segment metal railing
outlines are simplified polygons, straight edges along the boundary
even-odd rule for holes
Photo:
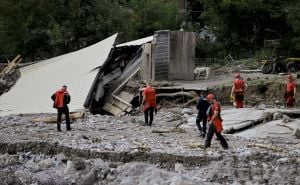
[[[224,59],[210,58],[196,58],[195,61],[195,67],[204,67],[211,66],[216,64],[220,64],[224,63]]]
[[[229,54],[227,57],[220,59],[222,58],[196,58],[195,61],[195,67],[206,67],[214,65],[222,65],[231,64],[235,61],[233,59]]]

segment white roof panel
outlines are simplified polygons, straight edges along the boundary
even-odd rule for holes
[[[117,47],[130,46],[141,45],[152,41],[153,40],[153,36],[148,36],[150,37],[147,37],[136,40],[121,44],[117,45]]]
[[[83,105],[86,98],[98,71],[94,69],[102,65],[107,58],[118,34],[116,34],[102,41],[81,50],[36,63],[32,65],[21,68],[21,77],[10,91],[4,94],[0,98],[0,115],[16,114],[23,113],[52,113],[56,112],[56,109],[52,108],[53,103],[50,96],[63,85],[68,85],[68,90],[71,96],[71,101],[69,108],[71,112],[84,109]]]

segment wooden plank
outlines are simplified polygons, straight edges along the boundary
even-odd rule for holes
[[[121,116],[125,115],[125,112],[123,111],[128,111],[132,110],[129,108],[132,107],[125,104],[124,103],[117,100],[111,99],[109,102],[104,105],[103,109],[106,111],[111,113],[116,116]]]
[[[169,77],[170,80],[193,80],[193,74],[195,59],[195,48],[196,42],[195,33],[191,32],[173,31],[172,33],[171,31],[170,52]]]
[[[138,67],[126,80],[122,82],[120,86],[119,86],[114,90],[112,94],[114,94],[118,93],[120,89],[124,87],[128,82],[129,80],[135,76],[140,69],[140,67]]]
[[[193,32],[189,32],[188,34],[189,40],[188,39],[189,46],[187,47],[191,49],[188,49],[187,67],[187,80],[192,80],[194,79],[194,75],[193,73],[195,66],[195,56],[196,40],[196,34]]]
[[[117,106],[116,106],[111,103],[107,103],[103,108],[104,110],[111,113],[116,116],[119,116],[123,110]]]
[[[20,57],[22,56],[18,55],[11,61],[7,60],[8,61],[8,65],[1,71],[0,76],[1,77],[2,77],[6,74],[8,74],[11,70],[17,66],[17,64],[21,62],[22,60]]]
[[[128,106],[133,106],[128,102],[127,102],[121,98],[113,94],[111,96],[116,99],[125,104]]]
[[[102,80],[102,84],[105,85],[115,79],[121,75],[121,70],[122,69],[118,68],[116,69],[103,77]]]
[[[95,100],[98,101],[103,97],[105,90],[104,91],[104,86],[108,83],[117,78],[121,75],[121,70],[122,69],[118,68],[116,69],[110,73],[101,78],[101,80],[98,84],[97,90],[96,91]]]
[[[151,52],[151,44],[147,43],[143,45],[142,61],[140,67],[141,67],[140,74],[140,75],[143,80],[147,80],[152,79],[152,69]]]
[[[125,91],[121,91],[117,96],[126,101],[127,102],[131,102],[134,97],[134,95],[130,93]]]
[[[137,67],[137,69],[126,79],[111,93],[111,96],[112,98],[108,100],[108,102],[104,105],[103,109],[117,116],[121,116],[125,114],[124,111],[133,109],[132,108],[132,105],[128,102],[125,100],[121,98],[116,95],[128,82],[131,78],[132,78],[139,72],[140,68],[141,67]],[[140,63],[141,57],[134,62],[136,63]],[[130,71],[132,70],[131,68]]]
[[[30,121],[33,123],[37,123],[39,122],[46,123],[56,123],[57,121],[57,116],[48,116],[46,117],[40,117],[34,118]],[[70,120],[74,120],[82,118],[85,116],[85,112],[73,112],[75,113],[70,113]],[[62,121],[66,119],[65,118],[63,115],[62,120]]]

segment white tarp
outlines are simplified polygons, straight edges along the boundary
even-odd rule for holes
[[[16,114],[23,113],[53,113],[57,111],[52,107],[53,103],[50,96],[63,85],[68,85],[68,90],[71,96],[70,111],[75,111],[84,109],[83,105],[93,82],[97,74],[98,70],[93,70],[102,65],[107,58],[114,44],[117,34],[116,34],[104,40],[86,48],[67,54],[50,59],[25,67],[21,69],[21,77],[10,91],[4,94],[0,98],[0,115]]]
[[[153,36],[150,36],[136,40],[132,41],[117,45],[117,47],[129,46],[133,46],[140,45],[153,41],[154,36],[153,38]]]

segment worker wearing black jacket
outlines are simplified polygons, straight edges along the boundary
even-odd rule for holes
[[[196,107],[198,111],[197,117],[196,120],[196,124],[199,130],[201,136],[204,138],[206,134],[206,129],[207,117],[206,113],[210,105],[210,104],[205,97],[203,92],[201,92],[200,98],[197,103]],[[203,129],[200,124],[201,120],[203,124]]]

